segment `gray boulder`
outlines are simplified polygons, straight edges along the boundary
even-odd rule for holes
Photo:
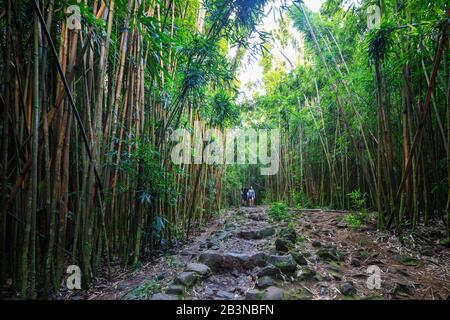
[[[259,277],[268,276],[275,276],[279,274],[280,274],[280,270],[277,268],[271,265],[269,265],[264,267],[257,272],[257,276]]]
[[[259,289],[264,289],[268,287],[272,286],[276,283],[275,282],[271,277],[267,276],[263,276],[263,277],[258,278],[256,285]]]
[[[291,254],[294,259],[297,263],[297,264],[302,265],[307,265],[308,263],[305,257],[302,253],[295,252],[291,252]]]
[[[180,285],[171,285],[165,292],[166,294],[171,295],[180,295],[184,294],[185,290],[184,286]]]
[[[233,300],[235,297],[233,293],[222,290],[221,290],[217,292],[217,297],[220,298],[229,300]]]
[[[309,281],[315,279],[317,273],[316,272],[316,271],[308,267],[302,267],[300,271],[300,272],[297,273],[297,278],[302,281]]]
[[[266,289],[265,292],[263,296],[263,300],[283,300],[284,296],[284,294],[283,290],[277,287],[271,286]]]
[[[317,255],[321,260],[328,261],[342,261],[344,260],[342,254],[339,252],[338,252],[336,248],[332,247],[322,247],[317,251]]]
[[[211,271],[209,267],[207,265],[199,263],[189,263],[187,266],[185,271],[190,272],[194,272],[202,276],[207,276],[210,272]]]
[[[291,250],[292,245],[290,242],[284,239],[278,238],[280,239],[276,239],[275,244],[275,249],[280,252],[289,252],[290,248]]]
[[[198,279],[198,274],[194,272],[183,272],[181,273],[180,273],[176,279],[175,278],[174,284],[178,285],[182,285],[186,287],[190,287],[193,286]]]
[[[346,296],[351,296],[355,294],[356,294],[356,290],[354,286],[353,282],[349,281],[347,282],[345,282],[341,283],[339,289],[342,294]]]
[[[162,293],[157,293],[152,295],[151,300],[178,300],[178,297],[173,295]]]
[[[290,242],[294,245],[297,239],[297,234],[295,229],[291,227],[287,227],[280,230],[279,235],[280,238]]]
[[[272,227],[268,226],[260,229],[258,229],[254,228],[241,230],[238,234],[239,237],[248,240],[256,240],[266,238],[271,236],[275,233],[275,229]]]
[[[260,300],[264,297],[263,296],[264,293],[258,290],[252,289],[248,291],[247,291],[245,296],[246,300]]]
[[[219,252],[208,250],[201,254],[198,261],[208,266],[214,271],[229,271],[237,269],[251,269],[258,266],[259,267],[265,266],[267,257],[264,253],[260,252],[253,253]]]
[[[287,274],[291,274],[295,272],[297,265],[297,264],[291,254],[283,256],[273,255],[268,258],[267,263],[273,266],[278,269],[283,273]]]

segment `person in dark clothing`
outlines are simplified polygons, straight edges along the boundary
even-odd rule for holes
[[[246,188],[242,188],[241,191],[242,206],[247,206],[247,199],[248,189]]]

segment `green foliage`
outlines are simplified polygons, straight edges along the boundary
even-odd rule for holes
[[[359,228],[369,219],[369,215],[367,212],[363,210],[363,211],[352,212],[347,214],[344,219],[348,226],[352,228]]]
[[[215,92],[213,96],[209,99],[207,107],[204,111],[206,118],[209,118],[209,122],[212,126],[217,127],[231,127],[237,124],[239,120],[240,115],[239,110],[228,92],[222,89],[220,89]]]
[[[450,238],[446,238],[448,239],[440,239],[438,242],[438,244],[443,246],[447,248],[450,248]]]
[[[153,294],[161,292],[162,288],[158,281],[154,280],[150,280],[136,288],[127,295],[127,299],[132,300],[141,299],[145,299],[147,300],[151,298]]]
[[[264,205],[271,205],[273,203],[274,195],[270,190],[266,190],[264,193],[263,197],[262,202]]]
[[[138,199],[140,203],[147,206],[151,206],[154,199],[159,198],[167,199],[168,205],[174,205],[180,195],[176,190],[172,177],[175,172],[169,171],[161,165],[161,154],[154,145],[148,142],[145,138],[137,139],[132,137],[127,141],[131,147],[131,151],[126,151],[121,154],[121,160],[117,168],[121,172],[125,173],[130,177],[131,181],[136,181],[139,186],[139,190],[136,190]],[[133,185],[129,183],[121,184],[121,191],[124,192],[128,191],[128,187]]]
[[[350,213],[345,216],[345,220],[348,226],[352,227],[353,228],[359,228],[362,226],[363,222],[358,213]]]
[[[287,209],[287,205],[282,202],[274,202],[269,209],[268,213],[269,217],[275,221],[290,221],[291,219],[292,218]]]
[[[366,194],[361,192],[358,188],[347,194],[347,195],[350,199],[352,210],[357,211],[366,211]]]
[[[418,266],[420,262],[416,258],[408,256],[406,257],[404,257],[401,262],[405,265],[408,266]]]
[[[367,36],[367,40],[368,44],[367,52],[370,62],[376,64],[382,62],[389,52],[392,45],[393,40],[392,33],[393,31],[390,25],[382,24],[381,29],[375,29],[369,32]]]
[[[309,197],[306,193],[292,191],[292,198],[294,203],[297,208],[310,208],[312,205],[312,203]]]
[[[166,217],[164,216],[158,216],[154,217],[153,222],[151,226],[151,230],[150,234],[149,234],[153,242],[157,244],[163,248],[166,244],[166,239],[165,232],[169,223]]]
[[[369,216],[366,209],[366,195],[359,190],[355,189],[350,193],[346,195],[350,198],[351,205],[354,212],[350,213],[345,216],[345,220],[348,225],[353,228],[358,228],[362,225],[368,220]]]

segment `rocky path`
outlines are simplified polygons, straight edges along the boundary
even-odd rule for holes
[[[253,208],[243,208],[232,210],[217,220],[204,232],[189,243],[179,253],[162,257],[123,279],[91,294],[89,299],[202,299],[252,300],[305,299],[448,299],[450,292],[450,250],[434,244],[433,231],[422,230],[421,237],[407,239],[403,247],[394,236],[379,233],[371,222],[359,229],[348,228],[344,222],[345,212],[314,210],[291,210],[292,222],[273,222],[269,218],[264,206]],[[367,280],[373,274],[366,272],[369,266],[380,271],[381,289],[368,289]],[[371,277],[368,283],[375,283]]]

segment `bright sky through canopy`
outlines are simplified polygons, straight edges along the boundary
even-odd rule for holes
[[[238,79],[241,85],[240,89],[241,93],[241,99],[250,98],[255,92],[264,93],[261,84],[263,73],[262,67],[259,65],[260,59],[249,61],[247,53],[238,72]],[[282,49],[275,44],[270,53],[276,58],[282,60],[288,59],[291,61],[296,61],[297,55],[297,51],[290,45]],[[273,12],[264,17],[259,27],[260,29],[270,33],[277,27],[277,21],[279,18],[279,14],[274,15]],[[324,0],[304,0],[304,4],[311,10],[318,13]],[[290,32],[292,36],[298,38],[300,33],[291,26]],[[282,3],[278,0],[275,6],[279,7]],[[293,1],[286,1],[289,6]],[[268,14],[269,7],[265,9]]]

